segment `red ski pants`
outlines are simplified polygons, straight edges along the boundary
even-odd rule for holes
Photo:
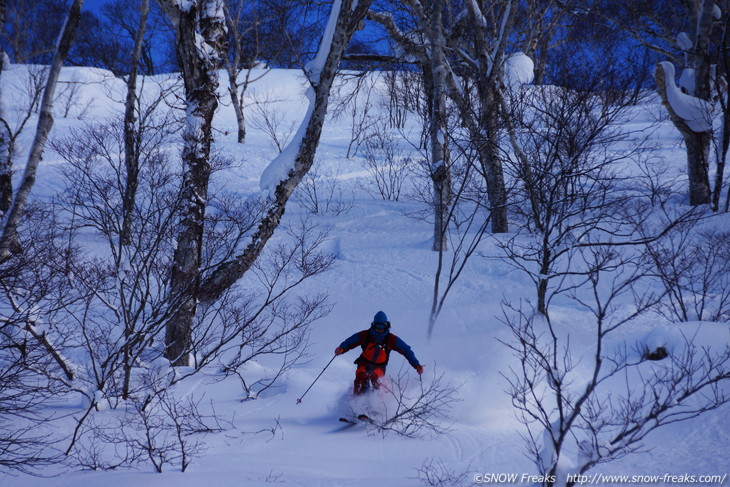
[[[378,389],[380,385],[378,380],[385,375],[385,371],[384,367],[369,365],[362,365],[362,364],[357,367],[354,383],[354,387],[353,391],[356,396],[369,390],[370,383],[374,389]]]

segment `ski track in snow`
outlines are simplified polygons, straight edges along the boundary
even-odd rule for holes
[[[87,472],[69,471],[51,478],[0,475],[0,485],[16,487],[114,487],[263,486],[278,485],[312,487],[361,486],[407,487],[424,485],[417,472],[428,460],[440,460],[456,474],[467,473],[465,485],[471,485],[474,473],[537,473],[525,455],[520,431],[501,373],[513,359],[509,350],[497,341],[511,338],[505,326],[498,321],[501,299],[532,295],[532,283],[500,262],[481,260],[475,256],[449,297],[430,341],[425,337],[432,297],[436,255],[430,249],[431,224],[405,216],[421,205],[409,200],[394,202],[372,198],[359,188],[367,175],[359,156],[344,158],[351,135],[347,115],[326,124],[315,167],[334,176],[353,195],[354,207],[342,215],[314,215],[311,219],[330,229],[328,244],[337,257],[334,270],[302,286],[304,291],[327,291],[334,306],[332,313],[312,326],[309,361],[293,368],[279,383],[256,400],[241,402],[243,393],[235,378],[220,383],[200,376],[185,384],[186,393],[206,394],[204,402],[213,400],[218,413],[235,418],[235,429],[209,437],[207,451],[183,474],[170,467],[161,475],[150,469],[139,471]],[[393,332],[409,343],[426,368],[425,379],[442,372],[446,380],[459,388],[446,435],[416,439],[375,433],[366,424],[342,425],[337,420],[347,406],[358,352],[354,351],[336,359],[299,406],[295,403],[328,361],[336,345],[355,332],[368,327],[376,311],[385,310],[393,324]],[[608,473],[649,474],[656,473],[721,474],[730,469],[726,456],[730,448],[730,409],[726,406],[696,420],[666,428],[650,436],[649,452],[635,454],[597,469]],[[276,153],[265,135],[249,128],[249,141],[242,147],[235,143],[235,120],[231,107],[222,106],[216,120],[218,149],[236,160],[237,166],[212,178],[215,189],[255,194],[261,173]],[[268,92],[290,110],[280,127],[287,127],[302,114],[302,76],[295,71],[270,72],[257,86],[259,97]],[[64,69],[64,76],[83,76],[91,83],[81,86],[81,96],[96,103],[86,122],[121,112],[121,107],[107,101],[103,86],[120,84],[97,70]],[[55,174],[62,161],[47,148],[34,196],[47,198],[62,188]],[[671,143],[678,136],[669,128],[658,132],[665,158],[677,174],[681,174],[686,161]],[[574,309],[555,306],[555,317],[581,337],[583,316]],[[64,137],[84,122],[74,119],[58,119],[51,136]],[[388,371],[391,376],[402,369],[415,382],[417,376],[400,355],[393,353]],[[657,100],[630,122],[632,128],[653,121]],[[283,222],[294,222],[306,213],[294,197]],[[18,66],[2,74],[4,80],[20,75]],[[27,130],[19,142],[22,148],[29,138]],[[493,244],[486,240],[483,245],[487,252]],[[17,78],[10,86],[20,90]],[[66,404],[63,412],[78,405]]]

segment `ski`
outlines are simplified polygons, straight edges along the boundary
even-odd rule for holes
[[[370,417],[364,414],[360,414],[353,418],[341,417],[339,419],[340,422],[352,424],[356,424],[359,422],[363,422],[372,423],[372,421]]]

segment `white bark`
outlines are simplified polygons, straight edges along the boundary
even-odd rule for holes
[[[11,150],[12,136],[10,128],[6,118],[6,113],[3,92],[2,74],[8,67],[6,62],[7,56],[1,48],[0,50],[0,218],[8,211],[12,202],[12,171]]]
[[[0,262],[6,260],[14,249],[19,245],[17,232],[17,228],[24,211],[31,191],[35,183],[37,170],[40,164],[48,135],[53,125],[52,105],[59,74],[65,59],[73,43],[81,15],[81,10],[84,0],[75,0],[72,4],[57,43],[53,60],[46,84],[40,109],[36,133],[22,180],[9,212],[3,223],[2,235],[0,239]]]
[[[430,140],[431,150],[430,173],[433,185],[434,225],[433,250],[441,252],[447,250],[447,231],[449,210],[451,203],[451,188],[450,165],[447,140],[448,129],[445,98],[446,94],[445,80],[446,76],[446,58],[443,50],[444,42],[442,13],[443,5],[443,0],[435,0],[431,14],[431,27],[429,31],[430,52],[431,56],[429,73],[432,79],[430,84],[432,89],[430,112]]]
[[[292,141],[295,146],[284,151],[293,155],[288,171],[270,193],[266,211],[248,245],[241,253],[231,260],[221,264],[201,286],[199,297],[202,302],[210,303],[218,299],[222,294],[248,271],[260,254],[277,227],[284,212],[288,199],[312,166],[328,107],[330,91],[341,59],[348,44],[368,10],[372,0],[343,0],[339,5],[339,13],[332,29],[328,31],[320,44],[317,62],[308,65],[310,76],[316,74],[316,80],[313,84],[314,100],[308,112],[309,116],[302,127],[303,137]]]
[[[127,81],[127,94],[125,104],[124,127],[125,160],[126,174],[125,193],[123,197],[123,219],[120,240],[122,244],[128,244],[130,238],[132,221],[132,215],[135,204],[138,183],[139,163],[139,144],[136,127],[137,93],[137,78],[148,16],[150,9],[149,0],[141,0],[140,7],[140,19],[131,59],[131,68]]]
[[[180,303],[180,307],[167,323],[165,340],[166,348],[165,355],[175,366],[189,366],[189,354],[192,341],[192,327],[197,308],[205,216],[211,167],[210,162],[210,152],[212,140],[212,121],[217,105],[218,70],[221,66],[226,32],[221,0],[205,0],[183,3],[173,0],[160,0],[160,4],[176,29],[176,48],[183,72],[187,113],[183,136],[184,143],[182,157],[184,170],[182,192],[183,206],[181,213],[173,266],[169,286],[171,302]]]

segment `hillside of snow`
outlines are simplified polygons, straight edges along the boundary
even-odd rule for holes
[[[429,485],[426,473],[442,472],[443,484],[431,479],[431,485],[476,485],[493,474],[519,474],[515,485],[532,485],[537,471],[526,452],[523,425],[518,421],[505,377],[518,363],[505,343],[513,339],[502,319],[502,303],[533,299],[533,283],[499,258],[498,237],[485,239],[456,282],[429,340],[427,332],[438,255],[431,250],[432,223],[419,217],[426,205],[412,197],[413,190],[407,182],[398,200],[382,200],[364,162],[363,147],[346,157],[353,135],[353,119],[347,107],[326,123],[314,166],[319,190],[332,198],[331,207],[313,215],[300,191],[286,209],[283,225],[295,225],[304,217],[327,233],[325,248],[336,256],[333,269],[305,283],[303,293],[327,293],[333,311],[312,325],[306,357],[254,400],[244,400],[245,393],[235,376],[222,380],[215,368],[192,377],[179,386],[180,394],[193,395],[225,421],[222,431],[202,436],[204,447],[184,473],[169,465],[159,474],[151,467],[100,471],[47,467],[34,475],[0,473],[0,485],[16,487],[117,487],[137,485],[146,487],[241,486],[379,486],[398,487]],[[388,314],[393,332],[407,342],[426,369],[421,379],[396,352],[392,354],[385,384],[392,384],[400,374],[410,395],[437,379],[456,390],[446,416],[436,420],[443,432],[410,438],[394,432],[383,432],[363,423],[351,426],[337,420],[358,406],[350,398],[357,351],[336,358],[301,401],[297,401],[331,359],[336,345],[357,331],[367,328],[379,309]],[[725,475],[730,473],[730,406],[726,405],[697,418],[658,429],[648,436],[645,449],[589,471],[614,475]],[[233,162],[212,177],[213,190],[246,196],[259,193],[262,173],[278,153],[272,138],[256,126],[256,108],[250,108],[247,143],[236,144],[236,118],[222,86],[221,104],[215,120],[217,153]],[[99,123],[121,115],[124,85],[106,72],[82,67],[63,69],[62,80],[78,87],[65,118],[57,114],[51,138],[62,139],[87,124]],[[293,133],[306,109],[304,77],[298,71],[272,71],[250,87],[248,97],[277,119],[280,143]],[[653,336],[661,345],[678,343],[689,333],[710,345],[730,342],[728,323],[690,322],[679,326],[650,313],[627,325],[621,335],[631,345]],[[565,300],[555,302],[553,319],[570,332],[570,345],[575,351],[592,346],[591,314]],[[682,178],[686,160],[677,133],[666,119],[653,132],[664,178]],[[48,201],[63,189],[58,175],[65,162],[48,146],[32,197]],[[7,110],[19,112],[24,102],[25,66],[13,65],[3,75]],[[626,127],[636,130],[652,124],[661,112],[658,97],[635,108]],[[384,93],[375,89],[369,101],[371,116],[383,123],[386,119]],[[47,405],[73,417],[84,410],[80,400]],[[34,115],[19,142],[17,160],[23,161],[34,129]],[[150,95],[176,79],[146,79],[144,86]],[[392,398],[376,396],[367,406],[380,411],[393,407]],[[409,143],[398,141],[403,153],[415,160],[421,157]],[[419,132],[413,116],[405,131],[417,145]],[[334,96],[341,100],[352,86],[351,82]],[[275,238],[287,239],[283,226]],[[727,215],[717,220],[728,229]],[[681,485],[661,480],[658,485]],[[611,485],[635,485],[618,481]]]

